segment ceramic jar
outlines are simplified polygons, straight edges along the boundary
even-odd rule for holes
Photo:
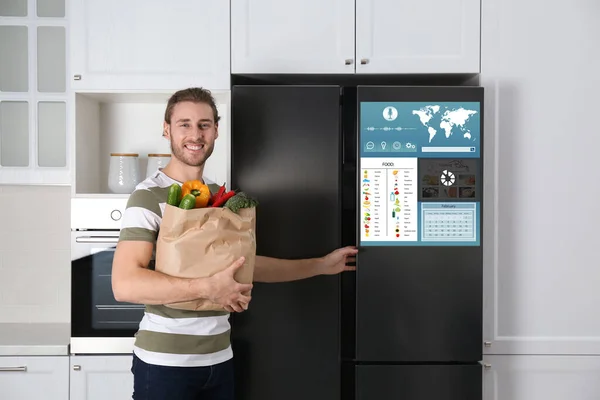
[[[131,194],[140,181],[139,160],[139,155],[134,153],[111,153],[110,158],[108,181],[108,187],[113,193],[124,194]]]
[[[148,154],[148,161],[146,171],[146,177],[148,177],[156,172],[159,168],[163,168],[167,165],[171,158],[171,154]]]

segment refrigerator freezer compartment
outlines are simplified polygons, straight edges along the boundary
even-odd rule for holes
[[[479,363],[471,365],[362,365],[356,367],[356,400],[392,399],[413,400],[481,400],[482,394],[482,367]]]

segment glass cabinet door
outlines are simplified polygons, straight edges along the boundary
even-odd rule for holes
[[[0,184],[70,184],[68,109],[70,105],[69,90],[67,83],[67,25],[65,0],[1,0],[0,6]]]

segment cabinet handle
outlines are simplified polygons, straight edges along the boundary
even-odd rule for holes
[[[484,369],[488,370],[491,369],[491,364],[486,363],[485,365],[484,363]]]
[[[345,65],[352,65],[353,63],[353,59],[346,59],[345,61]]]
[[[489,341],[485,341],[484,344],[485,347],[491,347],[492,345],[493,344]]]
[[[79,371],[81,370],[81,366],[79,365],[73,365],[73,370],[75,371]]]
[[[25,372],[27,371],[27,367],[25,366],[20,366],[18,367],[0,367],[0,372]]]
[[[369,62],[369,60],[367,59],[361,59],[361,64],[364,65],[368,64]]]
[[[77,75],[74,75],[74,80],[81,80],[82,78],[83,77],[79,74],[75,74]]]

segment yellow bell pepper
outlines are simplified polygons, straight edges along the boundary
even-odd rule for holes
[[[210,199],[211,195],[209,187],[198,180],[192,180],[184,182],[182,186],[182,198],[187,194],[192,194],[195,198],[195,208],[202,208],[207,206]]]

